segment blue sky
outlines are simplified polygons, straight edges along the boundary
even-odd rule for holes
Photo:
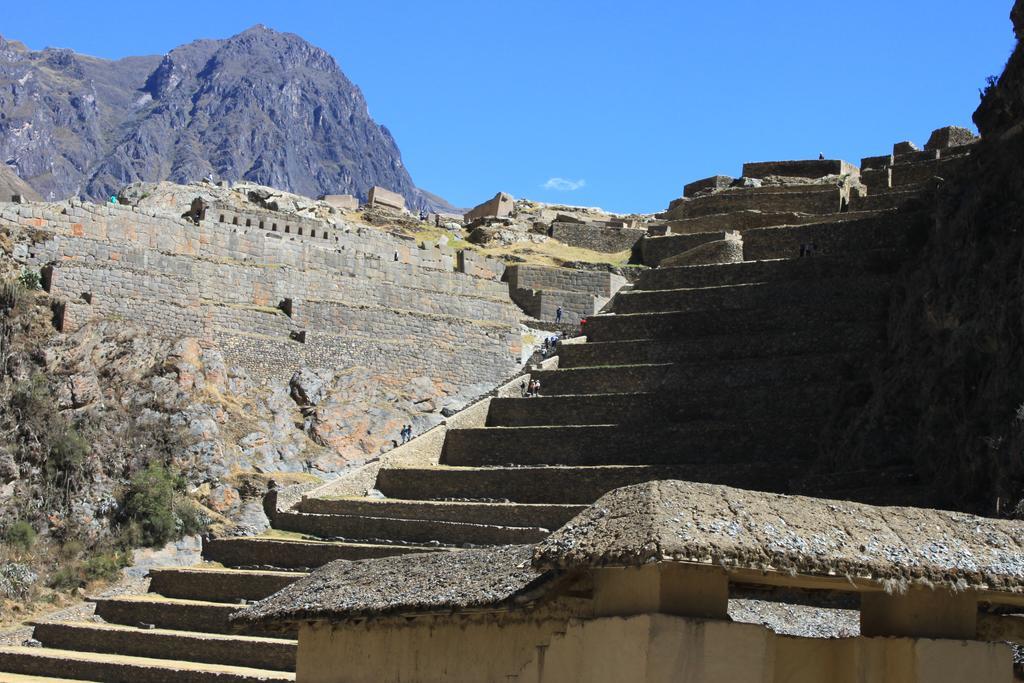
[[[472,206],[502,190],[519,197],[640,212],[661,211],[688,181],[716,173],[738,175],[743,161],[816,157],[819,152],[849,160],[887,152],[892,143],[906,138],[923,144],[932,128],[948,124],[969,125],[986,76],[1000,73],[1013,45],[1009,0],[896,0],[843,3],[832,0],[608,2],[601,0],[452,1],[224,2],[35,2],[5,6],[0,34],[33,47],[59,46],[102,57],[163,53],[192,39],[228,37],[256,23],[300,35],[330,52],[367,97],[371,114],[393,132],[415,182],[461,206]]]

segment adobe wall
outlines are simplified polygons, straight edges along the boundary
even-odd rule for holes
[[[413,619],[378,618],[353,622],[304,624],[299,628],[297,683],[334,683],[422,681],[486,681],[515,680],[521,683],[571,683],[697,681],[704,683],[798,683],[888,681],[907,683],[960,683],[970,681],[1009,683],[1013,680],[1012,654],[1008,644],[977,641],[855,637],[826,639],[777,635],[766,627],[720,619],[702,619],[661,614],[581,618],[542,607],[532,612],[417,617]]]

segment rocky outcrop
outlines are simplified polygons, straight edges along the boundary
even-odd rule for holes
[[[379,185],[402,194],[410,208],[451,209],[445,201],[415,188],[391,133],[370,117],[361,91],[349,81],[329,54],[296,36],[256,26],[226,40],[199,40],[177,48],[163,56],[134,57],[111,62],[61,50],[30,51],[19,42],[0,40],[0,157],[47,200],[79,196],[104,199],[132,181],[195,181],[210,175],[234,181],[249,180],[313,197],[328,194],[353,194],[365,199],[370,186]]]
[[[931,488],[933,505],[1021,515],[1024,488],[1024,336],[1024,240],[1024,162],[1024,48],[1018,45],[1001,77],[990,84],[974,117],[982,137],[968,165],[939,185],[926,246],[905,271],[893,303],[889,327],[890,348],[863,391],[871,396],[866,406],[838,424],[830,467],[875,468],[910,465],[919,479]],[[1024,2],[1018,0],[1012,14],[1018,36],[1024,31]]]
[[[23,200],[30,201],[41,199],[36,191],[16,174],[11,168],[3,164],[0,164],[0,201],[9,201],[15,196],[20,196]]]

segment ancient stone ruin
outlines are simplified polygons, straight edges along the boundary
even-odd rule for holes
[[[170,215],[130,205],[3,204],[0,225],[36,232],[18,259],[39,270],[56,300],[55,323],[68,331],[99,316],[124,316],[166,336],[194,335],[270,382],[296,363],[361,363],[386,372],[442,372],[454,386],[485,388],[431,429],[322,483],[269,487],[263,504],[273,528],[262,534],[223,533],[203,538],[202,565],[154,568],[146,593],[93,595],[94,616],[40,619],[27,645],[0,648],[0,669],[14,681],[250,682],[255,681],[697,681],[958,683],[1021,680],[1024,523],[931,508],[935,489],[906,458],[863,465],[821,458],[837,423],[869,405],[877,388],[899,370],[900,291],[923,279],[931,296],[943,285],[924,257],[944,224],[943,201],[970,224],[993,207],[976,205],[973,182],[1020,178],[1024,126],[1013,120],[1023,89],[1004,80],[980,108],[984,139],[952,127],[936,130],[923,150],[905,141],[854,164],[832,158],[745,163],[738,178],[718,175],[689,183],[661,214],[643,219],[516,201],[505,217],[502,194],[468,224],[473,230],[550,231],[597,249],[635,249],[646,268],[630,283],[614,272],[504,264],[466,251],[297,213],[217,206]],[[579,323],[580,336],[561,340],[552,358],[523,368],[519,323],[542,323],[559,304]],[[929,336],[951,338],[956,322],[929,308]],[[369,204],[402,209],[388,192],[373,188]],[[1024,74],[1019,47],[1008,74]],[[1020,1],[1014,15],[1018,36],[1024,29]]]
[[[370,207],[382,207],[399,211],[405,211],[405,202],[404,197],[396,193],[374,185],[368,192],[368,197],[367,202]]]
[[[260,600],[331,561],[393,558],[372,572],[431,570],[435,562],[474,562],[461,547],[537,544],[610,490],[649,481],[670,479],[886,503],[907,500],[909,492],[852,474],[835,480],[807,475],[831,408],[845,398],[845,380],[865,372],[884,345],[889,288],[927,217],[913,200],[934,189],[933,177],[961,163],[970,146],[867,160],[865,173],[840,160],[746,164],[741,182],[710,181],[672,204],[641,245],[650,263],[685,255],[688,264],[647,269],[630,289],[608,273],[517,266],[507,270],[505,283],[467,250],[455,259],[386,235],[354,235],[310,222],[210,207],[199,227],[182,220],[176,234],[147,227],[157,220],[128,207],[5,207],[6,220],[50,229],[56,238],[38,244],[29,261],[53,266],[47,279],[52,292],[67,292],[66,326],[107,311],[123,311],[170,332],[198,327],[254,370],[270,375],[291,355],[354,353],[335,344],[334,330],[351,330],[355,320],[384,339],[391,315],[420,315],[422,341],[382,357],[382,365],[425,361],[469,383],[489,381],[513,367],[487,367],[465,351],[515,345],[510,326],[518,317],[501,298],[510,295],[536,317],[547,319],[558,302],[585,322],[585,340],[562,342],[557,356],[383,457],[313,490],[273,490],[266,501],[277,536],[209,538],[202,552],[210,566],[153,570],[149,595],[96,598],[97,623],[47,623],[35,629],[42,648],[0,650],[0,668],[25,674],[63,674],[72,666],[89,677],[136,674],[148,667],[210,681],[223,666],[249,681],[290,677],[296,666],[296,630],[256,621],[232,622],[239,600]],[[609,586],[610,595],[626,590],[603,614],[622,614],[632,589]],[[782,647],[763,627],[750,627],[759,647]],[[313,659],[321,671],[333,671],[341,649]],[[409,287],[449,293],[444,299],[408,297]],[[364,288],[356,278],[341,286],[337,273],[363,274],[375,284]],[[493,330],[455,324],[471,318],[493,320]],[[394,675],[380,680],[405,680],[410,670],[396,657]],[[540,397],[522,398],[522,386],[539,379]],[[977,656],[984,666],[1001,666],[1003,654],[990,661],[984,645]],[[500,573],[502,563],[485,553],[488,570]],[[262,278],[266,264],[279,264],[272,280]],[[712,611],[721,618],[727,598],[723,593]],[[677,613],[694,615],[681,594]],[[208,266],[192,254],[207,254],[220,260]],[[912,624],[897,635],[921,636]],[[840,654],[821,654],[822,667]],[[328,680],[301,671],[302,680]],[[655,602],[641,611],[664,612]],[[362,296],[359,309],[344,302]],[[304,344],[289,335],[304,330]]]

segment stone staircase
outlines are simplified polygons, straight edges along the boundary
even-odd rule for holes
[[[611,312],[588,318],[585,343],[561,345],[557,366],[532,373],[541,383],[541,397],[492,397],[480,424],[446,430],[437,459],[417,466],[382,466],[371,483],[375,496],[312,494],[273,518],[274,532],[255,538],[218,538],[204,543],[205,566],[154,570],[148,594],[95,599],[97,620],[79,623],[39,623],[34,634],[43,647],[0,647],[0,681],[47,680],[170,682],[293,680],[296,642],[289,634],[233,629],[226,618],[241,605],[275,592],[310,569],[336,559],[361,559],[408,553],[455,552],[464,547],[539,541],[609,489],[653,479],[685,479],[782,492],[801,492],[804,472],[820,450],[820,434],[835,406],[848,399],[843,388],[864,375],[867,362],[885,345],[888,299],[892,277],[913,247],[925,219],[912,211],[890,210],[865,219],[746,230],[743,237],[744,262],[658,269],[646,272],[631,290],[617,294]],[[832,496],[878,501],[879,488],[855,476],[817,482]],[[816,255],[798,259],[801,243],[816,242]]]

